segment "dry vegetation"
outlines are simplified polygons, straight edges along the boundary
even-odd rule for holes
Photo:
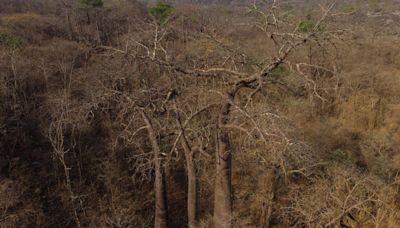
[[[246,4],[240,1],[209,5],[177,0],[173,5],[140,3],[134,0],[105,1],[63,0],[32,1],[0,0],[0,227],[394,227],[400,227],[399,181],[400,157],[400,5],[395,1],[311,1],[265,1]]]

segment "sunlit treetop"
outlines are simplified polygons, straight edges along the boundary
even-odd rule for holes
[[[154,6],[149,8],[149,13],[162,23],[164,23],[168,18],[174,11],[174,8],[170,5],[166,3],[160,2],[159,2]]]

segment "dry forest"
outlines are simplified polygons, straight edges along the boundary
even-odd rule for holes
[[[133,228],[147,227],[164,228],[298,227],[355,228],[400,228],[400,0],[171,0],[167,1],[123,0],[0,0],[0,228],[29,227],[62,228],[88,227]]]

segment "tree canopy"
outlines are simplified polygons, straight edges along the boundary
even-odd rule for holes
[[[158,2],[155,6],[149,8],[149,13],[155,17],[155,18],[161,22],[165,22],[166,19],[174,12],[174,8],[170,5],[166,3],[162,2]]]
[[[104,3],[103,0],[78,0],[78,3],[83,6],[86,7],[102,7]]]

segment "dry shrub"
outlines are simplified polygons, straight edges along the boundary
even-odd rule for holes
[[[3,28],[7,30],[12,34],[21,39],[26,44],[43,44],[47,41],[51,39],[56,37],[65,38],[67,37],[67,31],[63,21],[56,17],[51,15],[42,15],[34,13],[20,13],[16,14],[13,14],[0,17],[0,23],[2,24]]]
[[[386,178],[391,175],[398,168],[394,164],[397,159],[396,152],[397,154],[396,144],[400,142],[398,136],[399,119],[396,113],[399,94],[397,89],[398,85],[398,70],[392,67],[392,64],[382,63],[385,53],[390,53],[391,51],[388,47],[388,40],[377,45],[372,48],[380,58],[363,58],[359,56],[371,52],[371,50],[364,49],[360,52],[357,51],[348,56],[349,59],[358,58],[362,60],[359,68],[347,69],[343,76],[343,84],[341,96],[337,101],[336,110],[337,118],[331,119],[335,124],[336,128],[334,131],[343,136],[347,135],[352,139],[350,155],[360,153],[356,156],[371,170],[385,173]],[[380,64],[385,64],[390,66],[383,70]]]
[[[98,45],[119,45],[123,42],[121,38],[128,33],[135,31],[142,21],[148,20],[148,17],[146,9],[142,3],[134,0],[132,1],[109,1],[103,8],[80,9],[73,10],[71,16],[71,21],[74,39],[78,41]]]
[[[31,194],[30,191],[32,191],[25,183],[18,181],[14,181],[10,179],[5,178],[1,178],[0,181],[0,227],[26,227],[30,225],[41,226],[45,225],[45,218],[43,212],[40,207],[38,203],[34,200],[30,199]],[[25,200],[30,202],[24,204],[20,203],[21,200]],[[34,191],[41,191],[37,187]]]
[[[76,39],[69,40],[63,14],[56,17],[32,14],[15,14],[2,17],[2,24],[9,26],[2,29],[23,38],[26,43],[17,53],[12,63],[8,50],[1,49],[0,79],[1,119],[0,125],[1,149],[12,149],[14,141],[18,141],[16,153],[1,154],[1,171],[9,168],[6,160],[22,154],[24,162],[10,168],[10,173],[25,169],[33,161],[39,160],[41,175],[14,174],[15,181],[1,175],[0,188],[0,210],[11,218],[0,221],[9,227],[38,226],[65,226],[73,224],[71,208],[75,208],[84,227],[150,227],[153,221],[154,195],[152,188],[153,174],[150,149],[146,134],[135,131],[144,125],[132,107],[139,106],[148,108],[160,133],[160,142],[163,152],[168,154],[168,194],[173,227],[182,227],[185,221],[186,181],[182,147],[171,148],[177,134],[174,115],[164,103],[166,95],[172,88],[178,91],[178,102],[184,119],[202,108],[214,105],[191,120],[187,127],[187,137],[204,151],[196,155],[200,192],[200,227],[210,227],[214,185],[216,122],[221,101],[220,92],[226,86],[217,79],[192,78],[183,76],[151,61],[131,58],[134,54],[143,55],[146,51],[136,41],[152,47],[154,24],[134,17],[147,15],[142,7],[123,1],[110,1],[104,10],[93,11],[91,24],[87,22],[83,11],[72,13],[72,21]],[[271,225],[278,227],[299,226],[347,225],[393,227],[399,224],[396,170],[400,168],[399,150],[400,134],[398,79],[398,53],[393,47],[393,40],[376,39],[373,45],[366,36],[359,51],[338,45],[330,49],[301,49],[291,58],[323,65],[340,61],[338,75],[320,71],[311,72],[317,88],[311,88],[304,78],[291,72],[287,66],[273,73],[260,93],[244,109],[247,97],[239,95],[232,113],[231,135],[233,147],[234,221],[236,227],[264,227]],[[265,36],[244,24],[234,32],[231,23],[237,20],[206,9],[201,14],[191,18],[193,10],[166,27],[165,44],[170,60],[190,69],[218,65],[232,54],[207,35],[214,36],[232,50],[245,52],[255,61],[261,61],[275,51]],[[66,161],[70,168],[73,194],[78,198],[71,203],[71,193],[66,192],[63,172],[53,160],[48,137],[50,121],[65,121],[62,135],[67,150]],[[126,47],[127,52],[123,55],[92,46],[97,44]],[[240,62],[241,57],[229,57],[225,65],[247,70],[249,64]],[[366,169],[361,170],[354,163],[361,160]],[[241,15],[246,23],[251,22],[251,18]],[[17,74],[13,75],[11,64],[17,68]],[[12,83],[15,76],[18,80],[16,89]],[[306,54],[313,55],[308,59],[302,59]],[[65,107],[69,108],[67,113],[61,113]],[[44,211],[33,212],[40,207]],[[39,193],[34,194],[39,184]]]
[[[339,120],[344,127],[351,132],[360,133],[377,128],[377,127],[382,125],[383,121],[383,115],[384,105],[381,97],[373,94],[364,92],[365,93],[357,93],[353,95],[340,107],[338,108],[343,111],[339,117]]]
[[[294,217],[295,224],[300,225],[305,225],[309,227],[342,224],[349,226],[364,227],[394,227],[393,224],[398,224],[400,217],[395,200],[397,192],[397,181],[389,184],[383,182],[378,178],[372,175],[364,174],[353,168],[341,165],[333,165],[328,167],[325,175],[317,178],[313,178],[312,183],[307,189],[297,188],[292,188],[289,195],[291,204],[286,207],[280,208],[282,215],[286,214]]]
[[[8,14],[0,17],[0,21],[5,24],[7,25],[11,25],[17,23],[25,23],[31,20],[37,20],[41,16],[35,13],[27,12],[26,13],[22,13]]]
[[[234,198],[234,206],[236,210],[234,217],[235,226],[242,227],[267,227],[272,224],[288,224],[288,221],[281,220],[280,215],[277,211],[282,205],[281,200],[288,194],[287,189],[295,183],[307,183],[309,178],[319,174],[324,163],[316,151],[298,138],[298,132],[296,128],[288,123],[287,119],[276,114],[269,106],[262,102],[251,105],[245,110],[236,107],[233,112],[233,119],[241,123],[240,127],[232,128],[232,137],[234,144],[233,166],[235,167],[233,174]]]

